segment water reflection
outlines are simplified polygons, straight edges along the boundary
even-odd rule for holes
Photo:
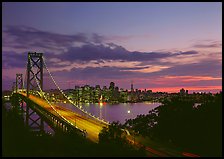
[[[83,104],[81,105],[85,111],[86,111],[94,115],[95,116],[110,122],[117,121],[118,121],[123,124],[125,123],[125,119],[132,119],[136,117],[141,114],[148,114],[149,111],[159,106],[162,103],[157,103],[146,102],[142,103],[123,103],[111,105],[111,104],[104,103],[92,104],[87,104],[89,105]],[[72,104],[66,103],[67,104],[61,103],[59,105],[69,109],[73,111],[77,111],[77,107],[76,109]]]

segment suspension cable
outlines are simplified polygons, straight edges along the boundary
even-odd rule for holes
[[[58,85],[55,81],[53,77],[47,67],[45,61],[44,57],[43,59],[44,65],[50,76],[56,86],[67,100],[73,105],[84,113],[99,121],[100,121],[106,124],[109,124],[109,122],[105,121],[102,119],[97,118],[93,115],[90,113],[89,113],[83,109],[81,109],[81,105],[79,108],[77,105],[75,105],[73,101],[68,98],[60,88]]]
[[[25,89],[25,85],[27,73],[27,66],[28,62],[27,61],[25,68],[26,68],[25,75],[23,82],[23,88],[21,89]]]

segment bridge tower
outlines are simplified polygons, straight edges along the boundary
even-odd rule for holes
[[[27,73],[27,97],[29,97],[30,91],[31,90],[38,90],[38,85],[35,85],[35,84],[37,81],[39,85],[42,90],[43,90],[43,53],[38,53],[34,52],[34,53],[29,52],[28,55]]]
[[[43,90],[43,53],[29,52],[28,53],[27,73],[27,96],[29,99],[30,91],[30,90],[37,91],[39,90],[39,85],[40,87],[40,89]],[[31,118],[31,115],[35,112],[31,110],[28,104],[26,107],[26,124],[27,126],[35,124],[37,127],[34,128],[38,128],[42,133],[44,130],[44,123],[42,118],[40,116],[38,119],[34,120]],[[31,121],[31,123],[28,122]],[[40,121],[39,123],[37,122]]]
[[[23,76],[22,75],[24,74],[16,74],[16,94],[18,91],[18,89],[23,89]]]

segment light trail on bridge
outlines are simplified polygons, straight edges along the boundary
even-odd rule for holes
[[[86,130],[87,134],[87,138],[94,142],[98,142],[99,141],[98,136],[103,127],[105,127],[108,125],[101,123],[97,123],[90,119],[80,115],[68,109],[62,107],[58,105],[52,105],[57,111],[58,112],[65,118],[72,123],[82,130]],[[60,117],[60,115],[56,113],[52,107],[44,100],[39,98],[32,95],[29,95],[29,99],[37,104],[48,111],[56,116]],[[26,93],[22,93],[18,93],[24,96],[27,97]]]

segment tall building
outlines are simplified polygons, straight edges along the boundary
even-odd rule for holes
[[[131,92],[134,92],[133,83],[133,81],[131,81]]]

